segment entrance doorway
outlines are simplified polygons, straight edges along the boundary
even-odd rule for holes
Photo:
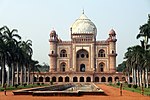
[[[80,72],[85,72],[85,64],[81,64],[80,67]]]

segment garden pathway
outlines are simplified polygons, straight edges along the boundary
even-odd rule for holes
[[[0,92],[0,100],[150,100],[150,97],[146,96],[142,96],[141,94],[135,93],[129,91],[123,90],[123,96],[120,96],[119,93],[119,89],[117,88],[112,87],[104,85],[105,84],[97,84],[97,86],[98,86],[105,91],[105,93],[109,96],[88,96],[90,95],[77,97],[72,97],[66,96],[68,97],[63,96],[59,97],[61,96],[53,97],[47,97],[35,96],[21,95],[19,96],[13,95],[11,91],[7,91],[7,96],[5,96],[3,92]]]

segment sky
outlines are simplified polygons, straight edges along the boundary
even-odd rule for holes
[[[121,63],[124,59],[124,54],[128,47],[135,45],[140,44],[139,40],[136,39],[136,36],[139,32],[139,27],[144,24],[145,24],[148,18],[148,14],[150,14],[150,0],[0,0],[0,27],[7,25],[11,29],[17,29],[19,34],[23,40],[31,39],[33,44],[33,60],[39,60],[40,64],[44,63],[49,64],[49,56],[48,56],[50,48],[49,45],[49,34],[52,29],[55,29],[58,35],[61,39],[66,41],[69,40],[71,36],[70,31],[70,27],[74,22],[81,14],[83,9],[86,16],[96,25],[97,29],[97,40],[105,40],[108,38],[108,34],[111,29],[115,29],[117,36],[117,48],[116,46],[118,56],[117,57],[117,65]]]

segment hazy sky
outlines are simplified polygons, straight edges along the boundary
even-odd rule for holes
[[[31,39],[33,42],[33,51],[34,49],[33,59],[38,60],[41,64],[44,62],[49,64],[49,59],[48,55],[49,51],[49,35],[50,31],[54,28],[59,36],[63,40],[70,40],[70,35],[69,31],[70,27],[75,20],[81,15],[83,8],[85,13],[90,20],[94,22],[97,28],[97,40],[106,40],[108,37],[108,33],[112,28],[116,31],[117,37],[117,54],[118,52],[117,60],[117,64],[122,63],[124,54],[129,46],[132,46],[140,43],[139,40],[136,40],[136,36],[139,32],[139,26],[144,24],[147,20],[150,13],[150,0],[0,0],[0,27],[7,25],[11,29],[18,29],[20,36],[22,36],[23,40]]]

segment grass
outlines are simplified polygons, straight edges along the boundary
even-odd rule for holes
[[[124,83],[123,86],[123,90],[126,90],[138,93],[142,94],[141,93],[141,87],[133,88],[133,85],[130,89],[127,84]],[[144,88],[144,95],[149,96],[150,96],[150,87],[148,88]],[[107,84],[110,86],[117,87],[115,88],[120,88],[120,86],[116,84]]]
[[[16,88],[15,86],[10,86],[5,89],[8,90],[12,90],[23,89],[36,87],[43,86],[47,86],[47,84],[40,84],[42,85],[33,84],[35,85],[31,84],[29,85],[25,85],[27,86],[20,85]],[[4,91],[4,88],[2,87],[0,87],[0,91]]]

